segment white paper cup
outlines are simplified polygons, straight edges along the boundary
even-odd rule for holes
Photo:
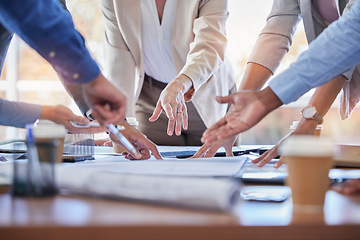
[[[33,135],[35,139],[36,142],[44,142],[51,141],[55,139],[57,139],[59,143],[58,145],[57,152],[57,163],[61,163],[62,162],[62,158],[64,146],[64,142],[65,136],[67,131],[63,125],[59,125],[52,123],[45,122],[40,121],[35,125],[32,128]],[[39,161],[43,160],[42,153],[38,148],[39,160]]]

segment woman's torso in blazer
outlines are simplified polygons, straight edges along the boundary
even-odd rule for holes
[[[215,99],[216,95],[228,95],[230,90],[236,86],[230,64],[225,56],[225,52],[227,41],[225,34],[225,25],[228,15],[227,0],[178,0],[177,4],[172,37],[172,52],[174,64],[179,74],[185,74],[192,79],[195,92],[192,101],[207,127],[223,117],[228,107],[217,103]],[[134,115],[135,104],[139,96],[143,83],[144,73],[141,46],[141,17],[140,0],[102,0],[102,8],[105,19],[105,67],[109,79],[128,94],[127,115]]]

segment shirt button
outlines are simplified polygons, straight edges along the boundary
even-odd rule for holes
[[[56,54],[54,51],[51,51],[49,54],[50,59],[51,58],[54,58]]]
[[[78,79],[80,77],[79,73],[74,73],[76,74],[73,74],[72,78],[74,79]]]

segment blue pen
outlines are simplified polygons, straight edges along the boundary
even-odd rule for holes
[[[41,171],[40,166],[37,149],[35,144],[35,140],[33,135],[32,128],[32,127],[28,125],[26,126],[27,132],[27,143],[28,163],[30,167],[30,179],[29,179],[33,189],[36,195],[40,196],[42,193],[41,184]]]

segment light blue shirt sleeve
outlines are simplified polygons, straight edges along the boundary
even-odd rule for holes
[[[301,54],[295,63],[291,64],[289,68],[269,82],[269,86],[284,104],[294,101],[311,89],[324,84],[353,67],[360,62],[360,1],[357,1],[348,13],[339,18],[339,20],[333,23],[327,28],[309,45],[309,49]]]
[[[25,103],[8,101],[0,98],[0,125],[11,126],[20,128],[24,128],[26,124],[30,124],[35,122],[40,117],[42,108],[40,105]]]
[[[62,80],[71,83],[76,83],[80,84],[89,82],[98,76],[100,70],[97,64],[93,59],[85,46],[84,40],[80,33],[74,27],[73,22],[70,14],[61,6],[57,0],[0,0],[0,23],[3,24],[8,31],[18,34],[22,39],[39,53],[43,57],[56,69]]]

